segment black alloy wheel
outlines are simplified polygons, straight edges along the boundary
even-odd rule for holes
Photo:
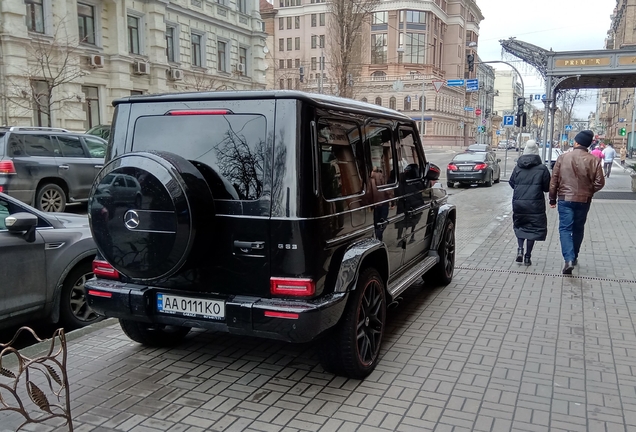
[[[101,320],[100,316],[96,314],[88,304],[85,293],[85,282],[93,277],[92,268],[92,264],[88,262],[79,265],[69,273],[64,282],[61,293],[60,310],[61,319],[65,324],[76,328],[85,326]]]
[[[445,286],[452,282],[454,270],[456,249],[455,234],[455,226],[452,220],[447,220],[444,229],[444,234],[438,249],[440,260],[430,271],[425,277],[426,280],[431,282],[436,285]]]
[[[492,169],[489,174],[488,180],[484,182],[484,186],[487,187],[491,187],[493,184],[493,174]]]

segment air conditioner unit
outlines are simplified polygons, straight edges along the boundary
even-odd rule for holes
[[[100,55],[90,55],[89,58],[90,65],[95,68],[103,68],[104,66],[104,57]]]
[[[169,72],[169,78],[174,81],[182,80],[183,78],[183,71],[179,69],[170,69]]]
[[[245,72],[245,65],[241,63],[240,63],[236,65],[237,72],[241,73],[241,74]]]
[[[138,61],[134,63],[134,73],[140,75],[145,75],[149,74],[149,63],[145,62]]]

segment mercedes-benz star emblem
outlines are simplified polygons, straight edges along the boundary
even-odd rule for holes
[[[124,221],[125,225],[129,230],[133,230],[137,228],[138,227],[140,223],[140,219],[138,213],[134,210],[129,210],[125,213],[124,217]]]

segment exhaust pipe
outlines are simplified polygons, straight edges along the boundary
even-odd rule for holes
[[[387,310],[394,309],[398,307],[400,303],[403,299],[402,297],[397,297],[387,306]]]

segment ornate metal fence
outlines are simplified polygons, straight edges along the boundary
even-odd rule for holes
[[[39,342],[43,342],[31,328],[21,327],[8,344],[0,344],[0,411],[9,411],[18,413],[24,418],[24,422],[16,429],[19,430],[28,424],[41,423],[54,419],[62,419],[68,427],[70,432],[74,431],[71,415],[70,392],[67,373],[67,348],[65,334],[62,328],[55,331],[50,341],[50,348],[46,354],[35,358],[29,358],[23,355],[13,346],[22,332],[30,333]],[[10,369],[5,367],[6,359],[12,356],[17,360],[17,365]],[[40,384],[45,381],[45,385]]]

